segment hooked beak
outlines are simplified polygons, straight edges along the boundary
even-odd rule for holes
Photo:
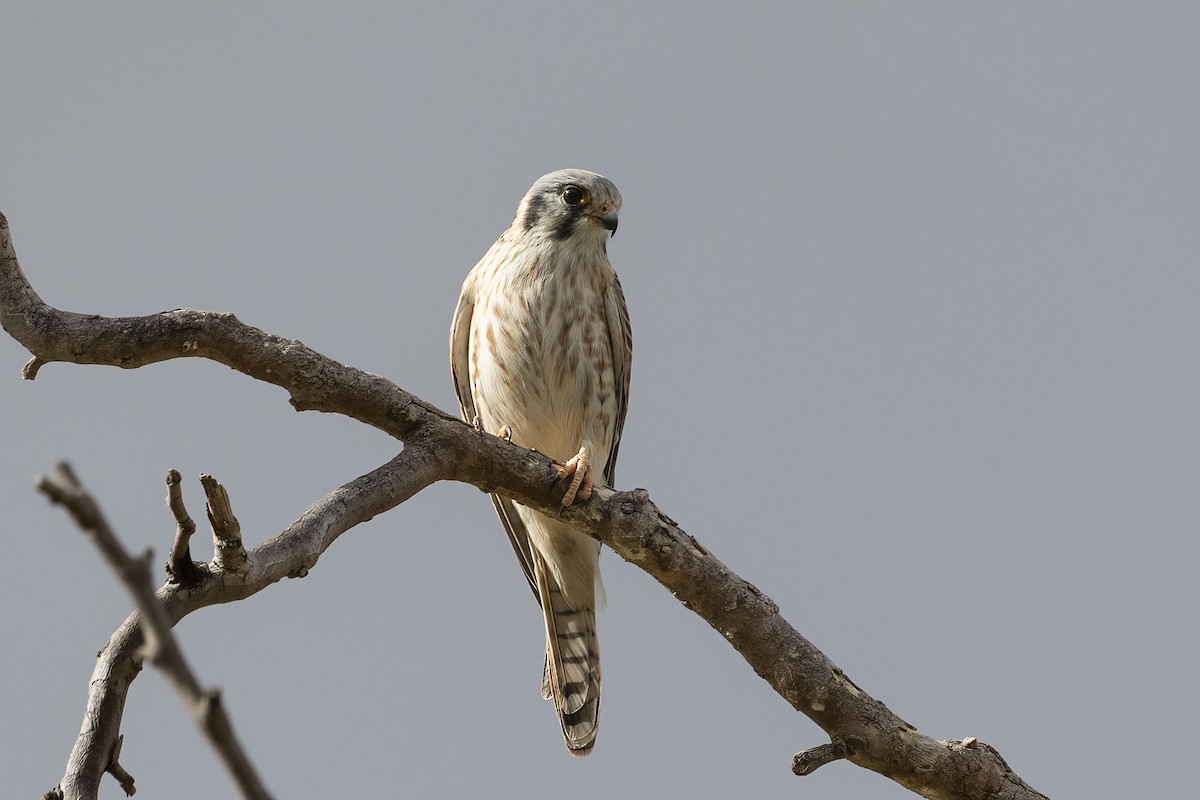
[[[618,213],[614,210],[600,217],[599,220],[604,228],[610,232],[610,238],[614,235],[618,227]]]

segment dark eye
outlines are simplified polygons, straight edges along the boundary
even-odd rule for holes
[[[587,195],[583,190],[576,186],[568,186],[563,189],[561,197],[567,205],[574,206],[581,206],[587,202]]]

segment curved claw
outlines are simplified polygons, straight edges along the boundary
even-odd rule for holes
[[[568,507],[577,500],[586,500],[590,498],[593,486],[591,454],[589,447],[586,442],[581,445],[579,452],[563,465],[557,467],[560,480],[569,476],[571,480],[561,502],[563,508]]]

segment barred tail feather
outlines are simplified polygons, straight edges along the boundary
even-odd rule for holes
[[[572,608],[538,557],[537,582],[546,624],[547,638],[547,661],[543,679],[543,696],[553,700],[559,715],[565,740],[571,754],[581,756],[589,754],[594,745],[598,724],[601,675],[598,642],[595,630],[595,611],[591,608]]]

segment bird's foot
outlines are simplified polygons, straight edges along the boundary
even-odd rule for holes
[[[573,504],[577,499],[586,500],[590,498],[593,486],[591,454],[589,445],[585,443],[580,446],[579,452],[564,464],[555,464],[560,480],[570,476],[571,480],[561,502],[564,508]]]
[[[510,426],[504,425],[498,429],[497,437],[507,442],[512,443],[513,432]],[[484,427],[481,418],[476,414],[471,421],[471,424],[476,433],[484,434]]]

